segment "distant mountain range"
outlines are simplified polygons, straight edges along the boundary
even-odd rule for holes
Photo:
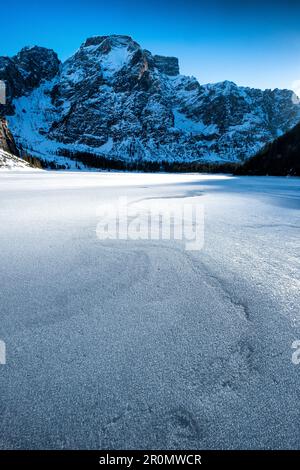
[[[54,51],[37,46],[24,48],[14,57],[0,57],[0,79],[7,83],[7,102],[5,106],[0,105],[0,147],[15,154],[29,154],[49,162],[73,164],[73,159],[78,157],[81,162],[91,161],[91,157],[128,163],[145,162],[186,164],[192,162],[217,164],[244,162],[300,122],[300,107],[291,90],[263,90],[241,87],[229,81],[201,86],[195,78],[180,75],[177,58],[153,55],[128,36],[113,35],[92,37],[86,40],[72,57],[62,64]]]

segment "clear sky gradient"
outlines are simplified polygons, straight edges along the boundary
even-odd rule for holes
[[[54,49],[62,60],[68,58],[87,37],[95,35],[118,34],[126,34],[131,36],[145,48],[154,53],[178,56],[180,63],[181,73],[196,76],[200,83],[216,82],[228,79],[240,85],[264,88],[291,88],[293,83],[300,80],[300,0],[260,0],[226,0],[149,0],[144,3],[140,0],[46,0],[42,2],[35,0],[22,1],[15,0],[11,2],[1,2],[0,8],[1,22],[1,32],[0,55],[13,55],[25,45],[40,45]]]

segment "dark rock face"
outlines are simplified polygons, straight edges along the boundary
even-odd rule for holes
[[[287,90],[260,90],[240,87],[229,81],[201,86],[195,78],[179,75],[178,59],[172,57],[154,56],[128,36],[114,35],[88,38],[74,55],[61,65],[54,52],[41,48],[26,48],[13,58],[0,58],[0,79],[6,79],[9,90],[8,105],[1,110],[9,117],[9,124],[18,145],[32,153],[36,152],[46,158],[59,150],[78,151],[131,161],[143,160],[188,162],[193,161],[243,161],[259,151],[264,145],[290,129],[300,121],[300,105],[296,103],[292,92]]]
[[[58,73],[60,62],[57,55],[54,51],[41,47],[34,46],[30,48],[24,48],[12,59],[23,76],[25,84],[28,90],[35,88],[40,85],[43,80],[50,80]]]
[[[175,76],[179,74],[179,63],[177,58],[173,57],[167,57],[158,55],[154,55],[154,62],[157,69],[161,72],[167,75],[171,76]]]
[[[19,153],[16,147],[13,136],[12,135],[8,128],[7,122],[4,118],[0,118],[0,149],[2,149],[6,152],[12,153],[13,154],[17,156],[19,155]]]

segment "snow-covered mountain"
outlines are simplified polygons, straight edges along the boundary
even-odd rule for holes
[[[86,40],[75,54],[65,62],[61,64],[53,51],[38,47],[26,48],[13,58],[0,57],[0,79],[5,80],[8,88],[8,104],[1,110],[6,116],[18,147],[34,155],[51,160],[56,153],[71,152],[84,152],[129,161],[141,160],[158,161],[241,161],[255,154],[266,144],[284,133],[300,121],[300,107],[291,90],[262,90],[240,87],[229,81],[201,86],[195,78],[180,75],[177,58],[153,55],[128,36],[113,35],[92,37]]]

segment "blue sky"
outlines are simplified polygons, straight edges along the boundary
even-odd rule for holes
[[[70,56],[87,37],[95,35],[116,34],[129,34],[145,48],[154,53],[178,56],[180,63],[181,73],[196,76],[201,83],[221,81],[227,79],[242,85],[264,88],[291,88],[293,82],[300,79],[300,0],[271,1],[201,0],[148,0],[145,4],[140,0],[72,0],[46,0],[42,3],[35,0],[22,1],[14,0],[12,9],[10,2],[1,3],[1,32],[0,55],[13,55],[23,46],[36,44],[54,49],[62,60]]]

